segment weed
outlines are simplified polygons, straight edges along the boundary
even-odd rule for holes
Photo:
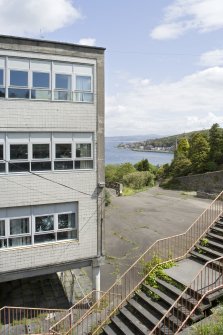
[[[203,246],[204,247],[208,245],[209,242],[207,238],[203,238],[203,240],[202,238],[200,242],[201,246]]]

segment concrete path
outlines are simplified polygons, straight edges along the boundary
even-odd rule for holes
[[[206,208],[210,204],[211,200],[199,199],[187,193],[179,191],[164,190],[158,187],[154,187],[145,192],[142,192],[129,197],[112,197],[112,204],[106,209],[105,226],[105,234],[106,264],[102,267],[101,290],[107,290],[122,273],[153,243],[158,239],[180,233],[184,232]]]

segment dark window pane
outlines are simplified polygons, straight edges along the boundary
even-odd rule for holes
[[[28,172],[29,170],[29,163],[25,163],[25,162],[23,163],[9,163],[9,172]]]
[[[31,237],[27,236],[29,237],[23,237],[13,238],[9,238],[9,247],[13,247],[25,245],[30,245],[31,243]]]
[[[55,241],[55,234],[44,234],[42,235],[35,235],[34,238],[34,243],[45,243]]]
[[[91,144],[76,144],[76,157],[82,157],[80,158],[87,157],[91,157]]]
[[[3,144],[0,144],[0,160],[3,160],[4,156],[3,158],[3,147],[4,149]]]
[[[33,72],[33,85],[31,85],[35,88],[49,88],[49,73],[43,73],[37,72]]]
[[[91,77],[89,76],[76,76],[76,90],[83,91],[91,91]]]
[[[58,217],[58,229],[75,228],[75,213],[71,213],[67,214],[59,214]]]
[[[56,74],[55,83],[55,85],[56,89],[60,89],[71,90],[71,77],[70,75],[60,74]]]
[[[4,88],[0,88],[0,98],[4,98],[5,96],[5,89]]]
[[[4,248],[7,247],[7,240],[5,239],[0,239],[0,248]]]
[[[4,81],[4,73],[3,69],[0,69],[0,85],[3,85]]]
[[[31,170],[34,171],[44,171],[51,170],[51,162],[32,162],[31,165]]]
[[[8,90],[8,94],[9,98],[14,98],[29,99],[29,90],[25,89],[15,89],[9,88]]]
[[[49,158],[49,144],[33,144],[32,149],[33,147],[33,159],[40,159]]]
[[[68,101],[66,100],[71,100],[71,93],[68,91],[54,91],[54,99],[57,100],[63,100]]]
[[[69,144],[56,144],[56,158],[71,158],[72,156],[72,145],[68,143]]]
[[[29,233],[29,218],[20,218],[16,219],[11,219],[10,222],[10,235],[14,235],[25,234]]]
[[[28,85],[28,72],[26,71],[10,70],[10,85],[13,86],[18,86],[27,87]]]
[[[0,236],[5,236],[5,220],[0,220]]]
[[[37,89],[35,90],[31,90],[31,99],[47,100],[50,100],[51,98],[51,91],[47,90],[43,90]]]
[[[35,226],[36,232],[47,231],[49,231],[54,229],[54,216],[52,215],[47,215],[49,216],[45,216],[37,217],[35,219]]]
[[[0,173],[6,172],[5,171],[5,163],[0,163]]]
[[[54,164],[54,169],[57,170],[64,170],[73,169],[73,161],[55,161]]]
[[[57,240],[60,240],[73,239],[77,238],[77,231],[75,230],[72,231],[60,232],[57,233]]]
[[[10,147],[10,157],[11,161],[13,159],[19,160],[17,159],[27,159],[28,157],[28,145],[26,144],[11,144]]]

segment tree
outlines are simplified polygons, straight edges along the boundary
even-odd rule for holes
[[[178,155],[173,161],[171,165],[171,174],[175,177],[179,176],[183,176],[188,175],[191,171],[192,164],[189,158],[188,158],[184,155],[182,155],[178,154]]]
[[[192,172],[197,173],[201,173],[207,171],[207,167],[206,165],[208,161],[209,156],[210,148],[209,144],[206,138],[200,133],[195,133],[197,134],[193,135],[190,141],[189,159],[191,160],[192,166]]]
[[[142,159],[142,160],[135,164],[134,166],[137,171],[149,171],[153,173],[156,173],[157,169],[157,167],[153,165],[150,163],[149,163],[148,159]]]
[[[183,137],[179,140],[175,154],[175,156],[180,156],[178,155],[188,157],[189,150],[190,146],[188,139],[185,137]]]
[[[210,153],[209,158],[211,162],[214,162],[218,164],[223,163],[223,132],[219,125],[220,124],[214,123],[210,129],[209,134]]]
[[[119,182],[123,182],[123,177],[128,174],[131,173],[136,172],[136,170],[132,164],[130,163],[122,163],[124,164],[120,164],[117,168],[116,175],[116,181]]]

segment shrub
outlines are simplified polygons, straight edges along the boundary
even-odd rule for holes
[[[105,206],[109,206],[111,202],[111,196],[108,190],[106,188],[105,191]]]
[[[130,173],[126,175],[123,177],[123,181],[124,185],[130,187],[134,189],[138,189],[142,188],[146,186],[154,186],[154,175],[151,173],[147,171],[142,171],[144,172],[136,172]]]

